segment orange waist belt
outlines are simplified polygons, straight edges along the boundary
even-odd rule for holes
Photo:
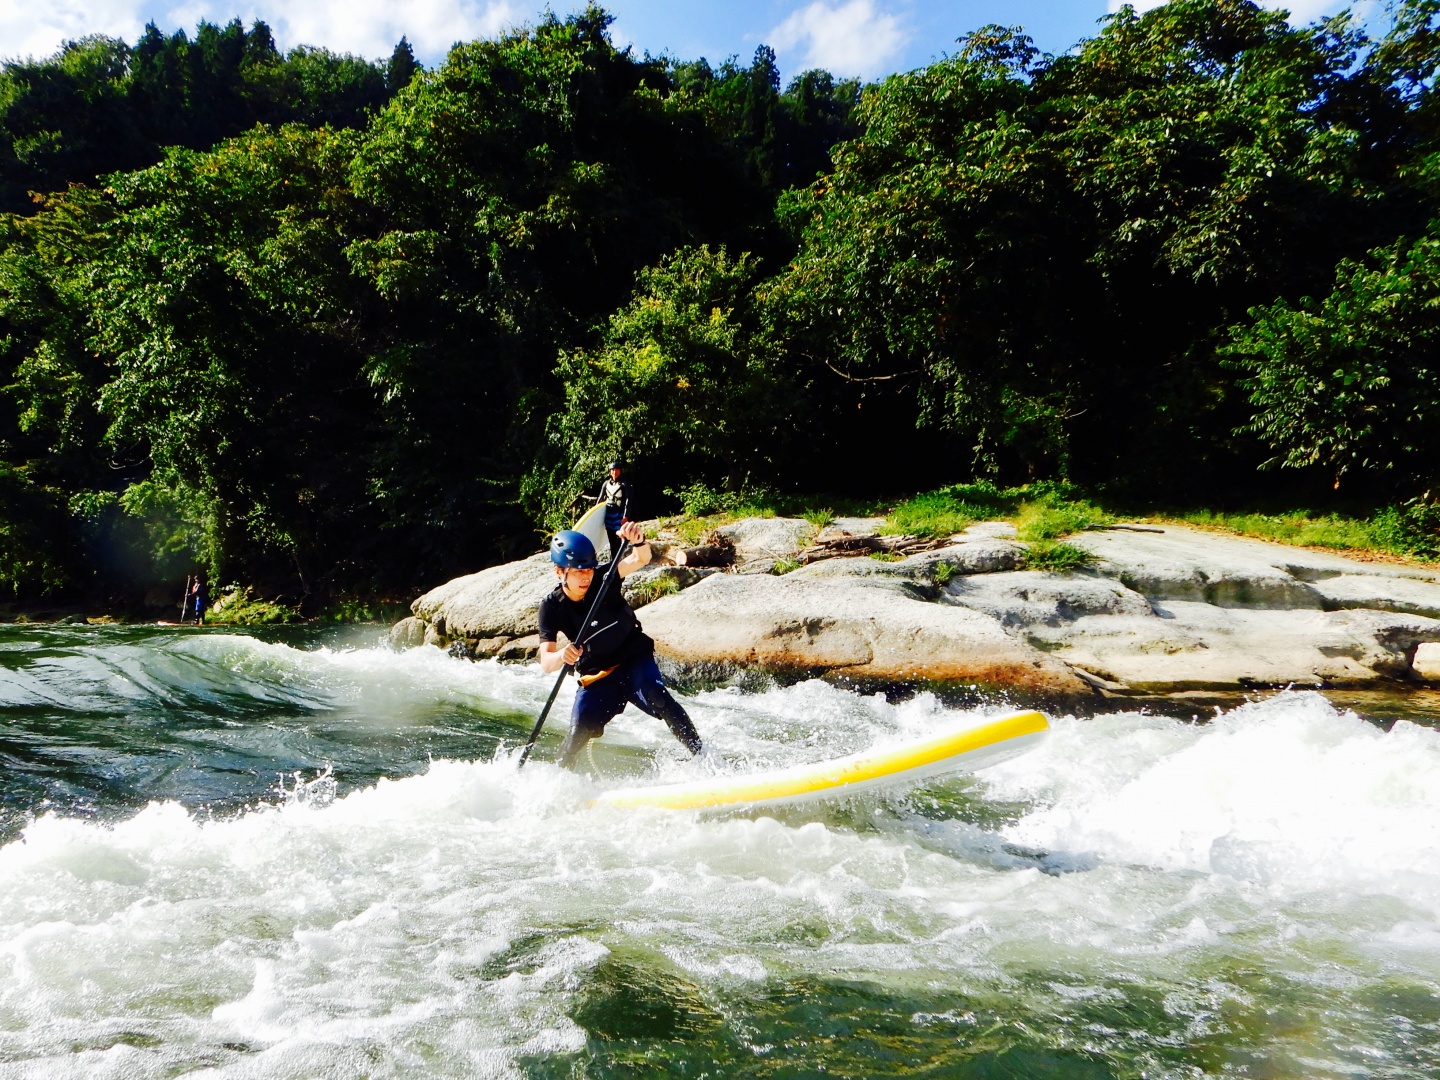
[[[605,678],[614,672],[621,665],[617,665],[589,675],[576,675],[577,680],[583,689],[598,681]]]

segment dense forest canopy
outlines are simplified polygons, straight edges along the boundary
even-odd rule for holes
[[[310,605],[342,592],[404,591],[533,547],[614,454],[628,458],[655,512],[665,489],[689,485],[884,494],[968,478],[1071,480],[1121,499],[1225,502],[1285,494],[1298,500],[1434,501],[1440,436],[1437,100],[1440,0],[1404,0],[1387,35],[1372,40],[1345,15],[1301,28],[1244,0],[1176,0],[1140,15],[1125,7],[1065,56],[1040,55],[1018,29],[988,26],[962,37],[946,59],[867,87],[812,70],[782,88],[773,51],[714,65],[615,49],[601,8],[455,48],[435,71],[421,71],[404,40],[385,64],[300,47],[282,56],[263,23],[72,43],[48,61],[10,62],[0,80],[0,461],[0,580],[11,593],[130,596],[201,563],[223,579],[260,582]]]

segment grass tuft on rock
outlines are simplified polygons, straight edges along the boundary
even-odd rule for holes
[[[662,575],[632,586],[625,593],[626,599],[632,608],[638,608],[649,604],[665,596],[681,591],[681,584],[671,575]]]
[[[1024,559],[1024,569],[1051,572],[1068,572],[1083,568],[1094,563],[1095,555],[1075,545],[1061,541],[1047,540],[1038,540],[1030,543]]]
[[[1038,499],[1022,503],[1014,519],[1019,539],[1029,542],[1047,542],[1095,526],[1112,524],[1115,520],[1114,516],[1086,500],[1065,500],[1053,495],[1045,495]]]
[[[918,495],[897,505],[887,517],[881,533],[936,537],[952,536],[979,520],[1009,520],[1015,522],[1020,539],[1030,541],[1050,541],[1092,526],[1113,523],[1114,516],[1090,502],[1077,497],[1078,491],[1070,484],[1051,482],[1004,488],[985,482],[955,485]]]
[[[896,506],[887,517],[879,532],[888,535],[908,535],[928,537],[945,537],[960,532],[984,516],[984,511],[952,496],[943,490],[918,495]]]

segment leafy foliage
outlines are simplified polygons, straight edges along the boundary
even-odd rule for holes
[[[1275,453],[1267,464],[1297,467],[1320,465],[1333,477],[1335,488],[1352,469],[1372,475],[1421,468],[1420,481],[1433,491],[1440,475],[1435,463],[1440,449],[1440,373],[1434,361],[1440,342],[1440,241],[1425,238],[1378,250],[1364,263],[1345,261],[1337,269],[1334,289],[1323,299],[1293,306],[1283,300],[1252,310],[1253,323],[1236,328],[1228,353],[1232,364],[1246,374],[1240,382],[1256,411],[1249,425]]]
[[[551,495],[550,519],[588,478],[601,475],[608,458],[651,462],[648,474],[654,480],[700,476],[718,480],[725,491],[735,493],[772,474],[794,428],[794,397],[752,289],[758,271],[753,259],[702,246],[682,250],[639,273],[639,287],[632,301],[611,319],[599,348],[562,355],[557,368],[565,387],[565,410],[552,422],[549,439],[564,462],[555,470],[533,477],[527,490]],[[686,513],[699,513],[706,489],[691,487]]]
[[[835,407],[877,407],[876,399],[955,436],[952,453],[983,474],[1068,476],[1093,483],[1116,475],[1196,484],[1227,441],[1230,405],[1209,338],[1258,300],[1296,294],[1314,285],[1316,271],[1409,218],[1407,201],[1377,199],[1377,178],[1394,174],[1400,114],[1391,95],[1354,61],[1364,39],[1342,20],[1302,30],[1244,0],[1177,0],[1140,15],[1126,7],[1070,56],[1043,57],[1016,31],[989,26],[966,37],[959,54],[919,71],[892,77],[862,99],[860,137],[838,149],[834,174],[781,202],[802,247],[777,284],[795,341],[829,383]],[[1163,440],[1173,447],[1165,457],[1125,461],[1130,445]]]
[[[600,7],[455,49],[435,72],[420,71],[406,40],[380,65],[304,47],[282,56],[265,24],[199,24],[192,37],[148,27],[137,43],[87,37],[44,62],[10,62],[0,74],[0,207],[0,335],[0,584],[11,593],[134,594],[200,566],[315,612],[355,593],[389,596],[533,547],[537,528],[567,523],[570,500],[599,481],[606,458],[625,456],[646,516],[682,503],[698,529],[713,514],[872,512],[906,490],[928,492],[893,509],[891,528],[945,535],[982,516],[1016,519],[1036,559],[1073,560],[1056,538],[1106,518],[1082,498],[1239,503],[1276,486],[1326,517],[1341,477],[1376,544],[1425,553],[1436,545],[1436,238],[1440,206],[1440,0],[1398,0],[1391,31],[1372,41],[1343,15],[1305,28],[1244,0],[1175,0],[1140,14],[1125,6],[1066,55],[1042,56],[1018,30],[989,26],[964,36],[954,56],[868,87],[807,71],[782,90],[773,51],[711,64],[616,51]]]
[[[363,126],[369,114],[413,78],[419,68],[403,38],[386,70],[362,59],[303,45],[282,57],[266,24],[257,20],[247,32],[237,18],[222,27],[202,20],[192,42],[182,30],[167,37],[151,22],[135,45],[95,35],[68,43],[56,56],[40,61],[8,61],[0,75],[0,210],[23,212],[33,209],[27,192],[63,190],[69,182],[87,182],[114,171],[137,169],[157,162],[168,145],[202,150],[259,122],[275,124],[290,122],[350,127]]]

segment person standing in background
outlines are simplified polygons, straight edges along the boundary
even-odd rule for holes
[[[619,531],[622,526],[630,520],[630,506],[632,495],[632,487],[629,480],[622,478],[623,466],[618,459],[608,463],[609,477],[602,485],[599,501],[605,503],[604,522],[612,559],[616,557],[622,542]]]
[[[193,617],[194,625],[198,626],[203,624],[204,613],[208,603],[208,591],[203,572],[196,575],[190,593],[190,613]]]

